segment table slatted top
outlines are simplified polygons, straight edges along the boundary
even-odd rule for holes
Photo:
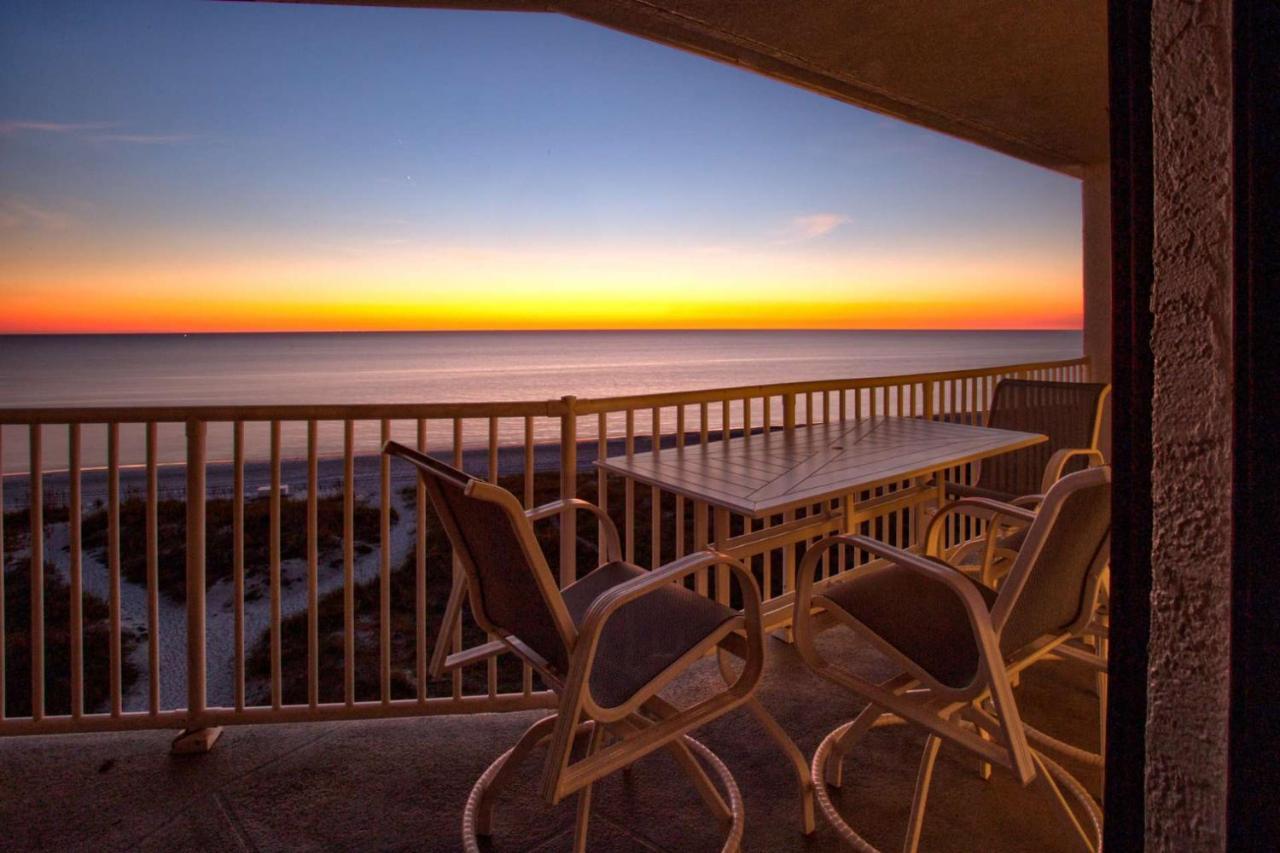
[[[607,458],[595,463],[604,470],[758,519],[784,510],[892,482],[902,481],[1047,441],[1045,435],[910,418],[882,416],[838,421],[752,435],[698,445]]]

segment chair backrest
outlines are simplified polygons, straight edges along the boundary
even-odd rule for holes
[[[1107,384],[1004,379],[996,385],[986,423],[993,428],[1039,433],[1048,436],[1047,442],[982,461],[976,486],[1013,497],[1038,493],[1046,467],[1053,453],[1064,448],[1096,448],[1103,406],[1109,388]]]
[[[1111,524],[1111,470],[1108,465],[1066,475],[1049,490],[993,606],[992,621],[1006,656],[1045,635],[1079,631],[1089,621],[1102,570],[1109,559]]]
[[[532,527],[517,499],[508,491],[395,442],[388,442],[383,451],[415,464],[426,491],[466,575],[472,612],[480,627],[501,637],[515,637],[543,658],[554,671],[567,672],[569,652],[576,633],[562,597],[534,535]]]

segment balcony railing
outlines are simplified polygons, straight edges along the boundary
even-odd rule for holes
[[[884,413],[982,424],[995,384],[1004,376],[1084,381],[1086,359],[938,373],[808,382],[593,399],[413,405],[225,406],[0,410],[0,459],[22,456],[29,469],[0,479],[0,506],[6,506],[0,560],[0,735],[152,728],[197,729],[237,723],[310,721],[547,707],[550,699],[529,669],[505,655],[470,623],[453,632],[448,653],[475,648],[470,664],[437,681],[427,676],[454,568],[443,534],[426,511],[424,491],[409,472],[376,453],[382,441],[395,437],[508,487],[528,505],[580,496],[604,506],[622,531],[626,559],[654,566],[718,539],[760,531],[761,524],[593,470],[591,461],[605,455],[716,440],[726,435]],[[775,627],[784,627],[796,565],[815,528],[795,523],[832,509],[818,506],[767,520],[800,531],[793,537],[760,536],[761,550],[750,557]],[[863,532],[902,545],[913,545],[922,495],[904,482],[857,496],[874,507],[856,518]],[[566,584],[593,555],[601,531],[566,513],[543,542]],[[704,575],[694,582],[699,593],[727,596],[727,587]],[[866,557],[836,554],[824,571],[831,576]]]

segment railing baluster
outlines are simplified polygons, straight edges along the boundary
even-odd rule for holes
[[[318,544],[318,422],[311,418],[307,424],[307,507],[306,532],[307,554],[307,702],[313,708],[319,704],[319,627],[318,574],[319,549]]]
[[[461,470],[464,466],[463,431],[464,426],[463,419],[455,417],[452,422],[452,460],[454,467]],[[462,696],[462,670],[458,668],[451,672],[451,689],[453,698],[457,699]],[[453,633],[451,639],[452,648],[455,653],[461,650],[462,638],[462,619],[458,618],[455,622]],[[457,584],[463,582],[463,571],[457,556],[454,552],[451,559],[452,573],[452,583]]]
[[[628,562],[634,562],[635,546],[634,514],[635,516],[634,480],[628,477],[624,483],[624,559]],[[634,455],[635,414],[633,409],[627,409],[625,413],[625,429],[624,452],[628,458]]]
[[[656,570],[661,564],[661,528],[662,524],[661,497],[661,490],[655,486],[651,488],[650,538],[651,567]],[[661,409],[655,406],[651,412],[651,450],[657,456],[661,449]]]
[[[186,425],[186,549],[187,659],[187,708],[186,731],[193,732],[203,727],[207,697],[206,688],[207,670],[205,641],[206,625],[205,592],[206,554],[206,443],[207,423],[191,419]]]
[[[234,641],[234,703],[237,710],[245,708],[245,651],[244,647],[245,609],[244,519],[245,507],[245,492],[244,469],[245,457],[244,434],[244,420],[236,420],[233,424],[233,487],[232,504]]]
[[[426,560],[427,554],[426,505],[425,486],[420,475],[415,477],[415,512],[416,534],[415,571],[415,625],[417,698],[420,704],[427,701],[427,624],[426,620],[427,594]],[[427,421],[420,418],[417,422],[417,450],[422,453],[427,453]],[[526,444],[531,430],[531,421],[526,418]],[[526,481],[531,480],[528,470],[528,458],[526,455]]]
[[[271,704],[274,710],[282,706],[282,672],[281,595],[281,425],[279,420],[271,420],[270,425],[270,484],[269,507],[269,572],[270,602],[270,684]]]
[[[42,429],[40,425],[31,425],[29,432],[29,463],[28,484],[30,506],[29,513],[30,563],[30,597],[31,715],[34,720],[38,721],[44,718],[44,655],[45,651],[44,634],[44,543],[43,516]]]
[[[391,502],[390,477],[390,457],[384,453],[379,453],[380,476],[379,507],[380,527],[379,546],[379,600],[380,698],[385,706],[391,699],[391,532],[390,518]],[[385,418],[381,420],[380,446],[389,441],[391,436],[390,420]]]
[[[83,552],[82,534],[81,431],[80,424],[70,424],[68,431],[68,460],[70,497],[68,511],[69,537],[70,611],[70,642],[71,716],[78,721],[84,712],[83,689]],[[3,666],[0,664],[0,681],[3,681]],[[0,618],[0,635],[3,634],[3,620]],[[0,712],[3,708],[2,691],[0,693]],[[3,595],[0,588],[0,609],[2,609]],[[3,565],[3,554],[0,550],[0,565]],[[4,649],[0,644],[0,658]],[[0,495],[0,508],[4,502]]]
[[[160,703],[159,607],[158,526],[157,423],[149,422],[146,427],[146,582],[148,637],[148,651],[149,711],[153,716],[159,712]]]
[[[675,514],[674,522],[675,528],[675,554],[677,558],[684,556],[686,549],[685,497],[677,493],[674,498]],[[677,450],[685,447],[686,418],[684,405],[676,405],[676,433],[675,442]]]
[[[344,605],[344,703],[349,707],[355,703],[355,639],[354,514],[355,492],[354,457],[354,422],[348,418],[344,423],[343,525]]]
[[[3,439],[4,431],[3,424],[0,424],[0,723],[6,716],[6,658],[7,652],[5,639],[6,635],[5,615],[6,605],[4,575],[5,558],[4,539],[4,493]]]
[[[597,460],[604,460],[608,454],[608,414],[602,411],[598,414],[597,425]],[[601,467],[597,467],[597,505],[607,513],[608,507],[608,485],[607,472]],[[603,521],[597,523],[597,541],[602,549],[605,539],[605,531]]]
[[[499,420],[491,416],[488,420],[488,480],[492,483],[497,483],[499,478],[498,455]],[[490,656],[486,662],[486,677],[487,693],[492,698],[497,694],[497,656]],[[498,639],[496,635],[489,633],[487,637],[490,642]]]
[[[109,586],[108,594],[109,606],[109,675],[111,716],[118,717],[122,712],[122,660],[120,528],[119,457],[119,423],[108,424],[108,564]]]
[[[576,398],[570,395],[562,398],[564,411],[561,417],[561,481],[560,498],[566,500],[576,497],[577,481],[577,429]],[[576,580],[577,541],[576,536],[577,515],[575,511],[569,510],[562,513],[560,536],[560,585],[564,587]]]
[[[530,416],[525,416],[524,423],[523,469],[524,477],[524,504],[526,509],[533,508],[535,501],[535,476],[534,419]],[[600,471],[602,478],[605,472]],[[601,418],[605,417],[601,413]]]

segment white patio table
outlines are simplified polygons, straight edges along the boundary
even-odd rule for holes
[[[715,516],[714,541],[705,529],[694,529],[695,546],[708,544],[742,558],[836,531],[853,529],[858,521],[899,508],[916,507],[929,500],[945,501],[943,471],[1046,441],[1045,435],[906,417],[879,416],[802,426],[693,445],[662,448],[596,461],[605,470],[712,507]],[[762,521],[782,516],[782,523],[729,536],[731,513]],[[775,619],[789,604],[789,597],[773,598],[768,609]],[[856,496],[888,486],[897,487],[861,501]],[[795,509],[807,509],[805,516],[795,519]]]

